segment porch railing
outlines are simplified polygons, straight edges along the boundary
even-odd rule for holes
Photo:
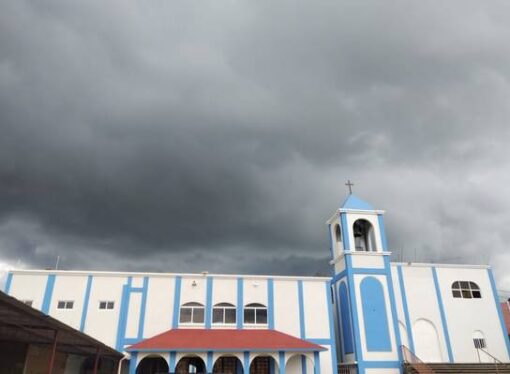
[[[402,345],[401,347],[405,364],[407,364],[420,374],[433,374],[436,372],[426,364],[422,361],[410,350],[406,346]]]
[[[357,374],[357,364],[355,363],[342,363],[338,364],[338,374]]]

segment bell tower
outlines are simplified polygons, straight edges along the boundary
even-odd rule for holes
[[[331,243],[331,264],[334,268],[334,275],[332,281],[336,309],[340,354],[340,362],[357,364],[359,374],[380,367],[388,373],[401,373],[401,361],[400,338],[393,285],[391,276],[390,255],[387,244],[384,223],[384,211],[375,209],[372,205],[361,199],[352,193],[352,183],[348,180],[349,194],[343,204],[338,208],[327,222]]]

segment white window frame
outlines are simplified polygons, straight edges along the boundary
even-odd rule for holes
[[[267,306],[257,303],[251,303],[244,306],[243,311],[243,321],[245,325],[254,326],[267,326],[269,318]],[[245,311],[247,310],[253,310],[254,312],[254,322],[247,322],[244,320],[245,318]],[[266,312],[266,321],[264,322],[258,322],[257,319],[257,311],[259,310],[265,310]]]
[[[179,309],[179,324],[188,325],[200,325],[205,323],[205,307],[203,304],[196,302],[187,302],[189,303],[182,304]],[[191,310],[191,315],[190,321],[183,321],[181,320],[182,316],[182,313],[183,309],[187,309]],[[201,321],[194,321],[195,317],[195,310],[199,310],[200,309],[202,310],[203,320]]]
[[[235,305],[228,303],[218,303],[213,306],[212,315],[212,323],[216,325],[235,325],[237,321],[237,310]],[[226,312],[227,310],[234,311],[234,321],[232,322],[226,322]],[[215,310],[217,311],[221,310],[222,316],[222,320],[220,321],[214,321],[214,316]]]

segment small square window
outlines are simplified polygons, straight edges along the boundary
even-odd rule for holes
[[[452,293],[454,298],[461,298],[461,294],[460,290],[453,290]]]
[[[73,309],[74,305],[74,301],[58,301],[57,305],[57,309]]]
[[[59,301],[57,305],[57,309],[65,309],[65,301]]]
[[[481,298],[481,292],[479,291],[472,291],[472,294],[473,298]]]
[[[99,301],[99,309],[106,309],[106,302],[101,301],[100,303]]]
[[[107,309],[114,309],[114,302],[112,301],[108,301],[107,304]]]
[[[472,298],[471,296],[471,292],[468,290],[462,290],[462,297],[468,299]]]

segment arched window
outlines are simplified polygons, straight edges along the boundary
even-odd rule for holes
[[[363,219],[359,219],[354,222],[353,227],[355,246],[355,251],[376,251],[375,238],[374,230],[371,223],[368,221]]]
[[[267,324],[267,307],[261,304],[255,303],[245,305],[244,310],[244,323],[249,324]]]
[[[236,324],[236,307],[229,303],[219,303],[213,306],[213,323],[222,324]]]
[[[335,227],[335,239],[337,243],[340,243],[342,240],[340,225],[338,224],[336,224]]]
[[[190,302],[182,305],[180,309],[180,320],[179,318],[180,323],[204,323],[204,305],[196,302]]]
[[[476,283],[469,281],[457,281],[452,284],[452,294],[454,298],[464,298],[468,299],[475,298],[481,298],[481,292],[479,287]]]

